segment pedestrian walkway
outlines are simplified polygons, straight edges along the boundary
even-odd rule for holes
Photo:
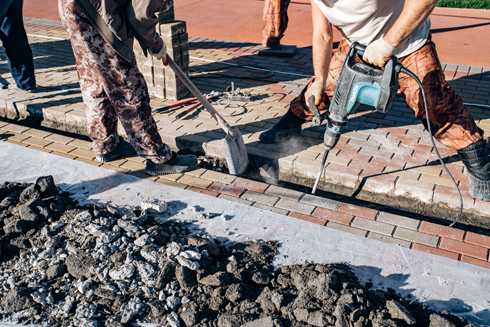
[[[60,22],[26,18],[25,24],[34,53],[39,92],[32,94],[0,89],[0,114],[11,120],[0,122],[2,140],[145,178],[158,182],[265,209],[366,237],[388,242],[489,268],[490,232],[490,204],[472,199],[468,193],[468,182],[464,169],[455,152],[438,144],[439,153],[449,161],[447,165],[463,194],[465,214],[454,228],[447,227],[459,212],[459,198],[451,180],[439,164],[429,136],[402,99],[398,99],[393,109],[385,114],[365,109],[359,111],[352,117],[335,150],[331,151],[319,190],[350,196],[350,201],[310,195],[308,191],[294,191],[280,186],[280,181],[311,187],[318,171],[323,150],[323,128],[305,125],[302,141],[283,147],[262,144],[258,139],[258,134],[272,126],[285,111],[289,103],[306,84],[312,73],[311,50],[303,48],[292,58],[258,57],[258,44],[189,36],[190,77],[202,92],[225,91],[233,83],[234,87],[252,94],[251,102],[233,102],[234,106],[225,108],[216,106],[230,124],[241,129],[255,173],[239,177],[204,169],[182,174],[148,178],[143,172],[145,162],[140,158],[131,158],[103,164],[96,161],[85,133],[85,119],[71,46]],[[163,140],[175,149],[183,149],[223,160],[222,141],[224,134],[208,113],[196,110],[179,119],[175,117],[189,107],[168,109],[177,102],[153,98],[152,106]],[[468,103],[490,105],[490,67],[443,64],[447,78]],[[478,125],[490,135],[490,110],[470,105]],[[0,77],[11,82],[4,53],[0,52]],[[386,206],[421,212],[439,219],[425,218],[386,208]],[[353,204],[359,199],[380,204],[370,207]],[[15,122],[38,123],[38,129]],[[68,131],[80,135],[68,137],[57,131]]]

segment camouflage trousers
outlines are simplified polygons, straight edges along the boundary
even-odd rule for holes
[[[431,130],[435,139],[446,146],[458,151],[483,138],[483,131],[478,128],[471,114],[464,105],[462,99],[455,91],[446,80],[433,42],[429,39],[424,46],[410,55],[398,59],[403,66],[414,73],[422,82],[426,96]],[[425,108],[418,83],[406,74],[399,74],[400,92],[415,115],[427,127]],[[344,38],[340,43],[331,61],[327,78],[325,95],[331,99],[335,90],[335,87],[350,46]],[[313,82],[313,79],[303,90],[300,95],[291,102],[290,107],[293,113],[299,117],[311,121],[314,115],[312,111],[306,106],[304,93]],[[318,107],[320,111],[328,110],[326,102],[322,102]]]
[[[157,163],[163,163],[169,161],[172,156],[172,152],[168,145],[163,143],[156,124],[151,112],[150,100],[146,83],[143,76],[137,67],[135,60],[128,62],[117,54],[102,37],[85,16],[73,0],[58,0],[60,18],[69,34],[73,51],[76,61],[76,65],[86,116],[88,136],[92,139],[95,155],[103,155],[111,152],[118,146],[120,139],[117,130],[118,118],[132,145],[139,156]]]
[[[280,41],[283,36],[288,24],[288,18],[287,11],[290,1],[291,0],[265,0],[264,3],[263,18],[262,43],[263,46],[276,46],[280,45]]]

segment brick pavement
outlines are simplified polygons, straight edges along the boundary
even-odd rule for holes
[[[1,140],[29,147],[174,186],[262,208],[336,229],[467,262],[489,268],[490,233],[463,225],[450,229],[444,221],[427,221],[354,205],[276,186],[276,180],[312,185],[317,173],[323,151],[322,141],[323,129],[305,125],[302,142],[284,147],[265,145],[258,141],[258,135],[277,121],[293,97],[297,95],[312,73],[310,49],[298,49],[298,54],[292,58],[257,57],[259,45],[194,37],[189,37],[191,78],[201,92],[224,91],[232,82],[243,91],[248,90],[254,97],[253,101],[241,104],[247,109],[217,107],[231,125],[238,126],[242,132],[252,161],[264,164],[260,169],[262,182],[202,169],[184,174],[148,177],[143,173],[144,161],[137,157],[104,164],[95,161],[90,142],[82,136],[67,136],[55,130],[67,130],[81,134],[85,134],[85,119],[71,47],[59,22],[27,18],[25,22],[34,54],[39,90],[35,95],[0,89],[0,114],[6,118],[0,124]],[[318,188],[329,191],[332,185],[341,185],[345,194],[378,194],[381,204],[383,198],[410,206],[417,201],[433,206],[459,208],[459,200],[449,178],[438,162],[428,134],[403,101],[399,98],[392,110],[385,114],[363,109],[352,116],[338,146],[329,156],[325,176]],[[152,98],[152,105],[163,140],[176,149],[187,148],[198,153],[223,159],[221,143],[224,133],[205,111],[196,111],[179,120],[175,116],[187,108],[167,109],[175,102]],[[446,76],[468,103],[490,104],[490,68],[444,64]],[[465,210],[470,210],[483,220],[490,215],[490,204],[469,198],[467,179],[461,162],[454,160],[455,152],[438,144],[439,153],[449,159],[448,167],[459,184],[464,197]],[[480,127],[490,134],[490,110],[471,106],[471,110]],[[0,77],[11,82],[4,54],[0,52]],[[14,122],[23,119],[56,129],[30,128]],[[226,78],[222,74],[238,76],[240,78]]]

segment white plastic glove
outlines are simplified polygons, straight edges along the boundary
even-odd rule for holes
[[[375,65],[382,68],[390,58],[393,54],[395,47],[386,42],[383,38],[381,38],[371,43],[371,44],[366,47],[366,49],[364,53],[363,60],[367,62]]]
[[[156,53],[155,53],[150,49],[149,48],[149,53],[153,56],[157,58],[159,60],[163,60],[164,64],[167,60],[167,55],[166,53],[167,49],[164,41],[163,44],[163,45],[160,51]]]
[[[325,90],[325,85],[323,82],[319,81],[315,81],[307,90],[305,93],[305,100],[308,107],[309,107],[309,98],[312,96],[316,97],[315,98],[315,105],[319,106],[322,97]]]

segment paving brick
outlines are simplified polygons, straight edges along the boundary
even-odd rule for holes
[[[292,212],[289,212],[288,216],[292,217],[306,221],[314,223],[319,225],[326,226],[324,225],[328,222],[326,220],[306,215],[290,211]]]
[[[445,238],[450,238],[456,240],[463,241],[464,236],[466,231],[459,229],[441,225],[425,221],[420,222],[419,231],[421,232],[436,235]]]
[[[243,178],[238,178],[232,183],[237,187],[238,187],[251,190],[257,192],[262,193],[266,192],[265,191],[269,186],[269,184],[267,184],[247,179]]]
[[[30,136],[18,133],[11,133],[13,134],[7,133],[9,134],[4,135],[4,139],[15,142],[20,143],[21,143],[27,139],[31,137]]]
[[[463,255],[461,258],[461,261],[464,262],[482,267],[489,269],[490,269],[490,262],[489,262],[485,260],[481,260],[474,258],[470,256]]]
[[[395,195],[404,195],[408,194],[410,196],[421,200],[425,202],[430,202],[433,196],[435,185],[418,181],[413,180],[404,178],[399,178],[396,182]]]
[[[383,235],[392,236],[395,226],[393,225],[375,221],[368,219],[360,217],[355,217],[352,222],[350,226],[355,227],[378,233]]]
[[[434,235],[423,233],[413,230],[401,227],[397,227],[393,236],[402,239],[416,243],[423,244],[428,246],[437,247],[439,241],[439,237]]]
[[[204,189],[197,187],[193,186],[189,186],[185,189],[187,190],[207,195],[214,197],[218,197],[219,195],[219,193],[218,193]]]
[[[236,179],[236,177],[231,175],[213,171],[211,170],[206,170],[201,176],[201,178],[207,179],[225,184],[229,184],[233,183]]]
[[[275,207],[282,209],[304,214],[306,215],[310,215],[313,211],[315,207],[311,205],[292,200],[286,199],[279,199],[275,205]]]
[[[88,141],[81,140],[79,139],[73,139],[72,141],[67,144],[73,146],[80,148],[88,150],[92,149],[92,142]]]
[[[46,148],[50,150],[59,152],[63,152],[67,153],[74,150],[75,148],[76,147],[66,145],[64,144],[53,142],[46,146]]]
[[[28,135],[34,137],[43,139],[51,135],[51,133],[46,131],[41,130],[32,128],[31,128],[27,130],[22,134]]]
[[[17,133],[20,134],[25,132],[30,129],[27,127],[20,125],[13,124],[9,124],[3,127],[3,128],[11,132]]]
[[[380,174],[374,173],[367,171],[363,171],[360,176],[361,180],[361,187],[368,191],[373,191],[377,193],[389,193],[395,188],[395,184],[397,180],[397,176],[393,176],[388,174]]]
[[[206,171],[207,170],[202,168],[198,168],[185,172],[184,175],[186,175],[196,177],[201,177]]]
[[[270,185],[265,191],[265,195],[266,194],[280,198],[285,198],[293,200],[298,200],[302,197],[304,193],[297,191],[285,188],[279,187],[274,185]]]
[[[346,225],[331,221],[328,221],[326,225],[328,228],[332,228],[333,229],[338,230],[352,234],[358,235],[364,237],[367,235],[368,231],[352,227]]]
[[[301,197],[300,202],[308,204],[315,206],[321,207],[332,210],[336,210],[341,203],[340,201],[325,198],[318,196],[310,194],[304,194],[302,198]]]
[[[176,182],[177,181],[174,181],[162,178],[159,178],[155,181],[158,183],[174,187],[181,188],[179,189],[184,189],[188,187],[188,185]]]
[[[27,144],[26,142],[28,148],[35,150],[47,153],[49,153],[52,151],[50,150],[45,148],[29,143]]]
[[[489,249],[479,246],[467,243],[465,243],[446,238],[443,238],[440,243],[439,248],[458,253],[482,260],[488,260],[488,253]]]
[[[428,253],[440,256],[449,258],[454,260],[458,260],[459,256],[459,254],[441,249],[429,246],[422,244],[414,243],[412,247],[412,249],[419,251]]]
[[[317,207],[313,213],[313,216],[321,218],[341,224],[348,225],[346,226],[350,225],[354,217],[353,215],[340,212],[327,209],[323,208]]]
[[[241,198],[244,199],[251,201],[261,203],[270,206],[274,206],[274,205],[279,199],[279,197],[265,194],[249,190],[247,190],[242,194]]]
[[[391,244],[395,244],[406,248],[410,248],[412,244],[412,242],[405,240],[385,235],[374,232],[369,232],[368,237],[369,238]]]
[[[394,225],[403,227],[408,229],[417,230],[418,226],[419,226],[420,222],[418,219],[414,219],[398,215],[385,212],[380,212],[378,216],[377,221],[383,222]]]
[[[47,140],[40,138],[35,137],[31,137],[23,141],[24,142],[28,143],[31,145],[33,145],[43,148],[52,143],[52,141]]]
[[[490,249],[490,236],[479,234],[472,232],[467,231],[465,239],[465,242],[476,245],[488,248]]]
[[[355,216],[361,217],[373,220],[375,220],[376,217],[378,213],[378,210],[371,209],[366,207],[359,206],[352,204],[345,203],[341,203],[337,210],[337,211]]]
[[[69,137],[62,135],[56,134],[52,134],[48,136],[47,135],[46,139],[58,143],[65,144],[65,145],[69,143],[74,141],[75,139],[71,137]],[[70,145],[75,147],[77,146],[75,145]]]
[[[245,189],[243,188],[232,185],[229,185],[217,182],[213,182],[208,188],[208,190],[229,195],[235,197],[239,198],[245,191]]]
[[[226,194],[221,194],[218,196],[221,200],[222,199],[235,202],[235,203],[239,203],[250,206],[254,203],[253,202],[245,199],[239,198]]]
[[[119,167],[127,169],[133,171],[141,171],[141,172],[146,174],[145,169],[145,164],[140,163],[126,160],[126,161],[122,163]]]
[[[209,180],[204,179],[194,176],[186,175],[184,174],[178,181],[181,183],[191,186],[194,186],[202,189],[206,189],[213,184],[213,182]],[[214,190],[210,190],[208,191],[212,191],[216,192]]]
[[[95,153],[94,155],[93,151],[80,148],[77,148],[72,151],[68,153],[71,155],[75,155],[74,156],[87,159],[92,160],[95,158]]]
[[[382,157],[373,157],[371,161],[373,163],[386,166],[389,167],[391,167],[395,169],[400,169],[400,170],[404,168],[406,164],[403,160],[394,160]]]

